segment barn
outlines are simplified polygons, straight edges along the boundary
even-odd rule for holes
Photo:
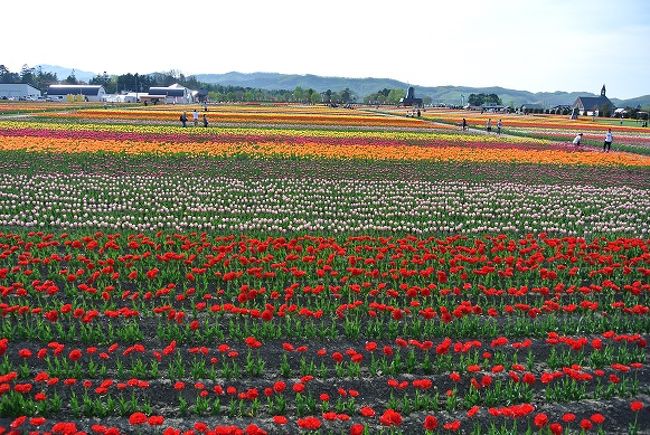
[[[148,93],[148,97],[158,97],[165,96],[165,103],[172,104],[185,104],[194,102],[191,90],[177,83],[166,87],[151,87]]]
[[[37,89],[30,85],[26,84],[0,84],[0,99],[25,100],[35,100],[41,97],[41,92]]]
[[[106,94],[105,89],[100,85],[52,85],[48,87],[47,95],[47,99],[51,101],[67,101],[71,100],[95,102],[101,102]]]

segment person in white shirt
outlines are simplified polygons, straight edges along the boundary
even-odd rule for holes
[[[605,135],[605,138],[603,146],[603,152],[609,152],[611,149],[611,145],[613,141],[613,136],[610,128],[608,131]]]
[[[581,145],[581,141],[583,136],[583,133],[578,133],[574,139],[573,141],[573,145],[576,147],[580,146]]]
[[[199,117],[198,111],[195,109],[193,112],[193,118],[194,126],[196,126],[198,125]]]

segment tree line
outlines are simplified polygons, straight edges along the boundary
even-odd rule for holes
[[[12,72],[4,65],[0,65],[0,84],[27,84],[42,91],[52,84],[60,83],[56,73],[45,72],[40,67],[36,68],[31,68],[24,64],[20,72]]]
[[[147,92],[150,87],[167,86],[177,83],[191,89],[203,90],[208,93],[210,101],[221,102],[295,102],[311,104],[322,103],[334,103],[339,104],[356,102],[357,96],[348,88],[338,92],[328,90],[322,93],[310,88],[305,89],[299,86],[292,90],[279,89],[275,90],[248,87],[213,84],[201,82],[193,75],[187,76],[175,70],[162,73],[145,74],[131,73],[116,75],[111,75],[106,72],[97,75],[91,79],[87,83],[77,79],[74,70],[64,79],[59,78],[56,73],[46,72],[40,67],[35,68],[24,65],[20,72],[12,72],[4,65],[0,65],[0,84],[28,84],[44,92],[53,84],[86,84],[103,86],[107,93],[114,94],[129,92]]]
[[[385,88],[377,92],[372,93],[363,98],[364,104],[379,105],[387,104],[390,105],[395,105],[399,104],[400,100],[405,97],[406,93],[404,89],[399,88],[391,89]],[[423,96],[423,104],[428,105],[432,103],[432,98],[429,96]]]
[[[483,93],[475,94],[471,93],[468,98],[468,104],[471,106],[480,106],[484,104],[502,105],[502,101],[498,95],[493,93],[491,94],[487,94]]]
[[[279,89],[275,90],[247,87],[205,83],[200,81],[193,75],[185,75],[179,71],[171,70],[167,72],[149,74],[129,73],[117,75],[105,72],[98,74],[87,82],[77,79],[74,68],[68,76],[62,79],[55,73],[43,71],[41,67],[30,67],[24,64],[20,72],[13,72],[3,65],[0,65],[0,84],[28,84],[44,92],[53,84],[86,84],[103,86],[107,93],[114,94],[129,92],[147,92],[150,87],[167,86],[177,83],[190,89],[203,90],[208,93],[209,100],[215,102],[286,102],[310,104],[324,103],[329,104],[350,104],[360,102],[360,97],[348,88],[338,91],[327,90],[323,92],[319,92],[311,88],[306,89],[298,86],[291,90]],[[403,89],[384,89],[363,97],[362,101],[367,104],[385,104],[396,105],[406,95]],[[425,96],[424,104],[431,104],[431,97]]]

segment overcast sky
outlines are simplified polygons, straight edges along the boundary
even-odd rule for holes
[[[388,77],[419,85],[432,86],[441,85],[496,86],[533,91],[599,91],[603,83],[607,84],[608,96],[626,98],[650,94],[650,0],[462,0],[458,1],[262,0],[211,1],[183,0],[170,1],[126,0],[101,1],[85,0],[63,1],[20,0],[2,2],[0,63],[18,71],[22,65],[50,64],[109,74],[132,72],[144,73],[176,69],[188,74],[196,73],[253,72],[258,71],[352,77]]]

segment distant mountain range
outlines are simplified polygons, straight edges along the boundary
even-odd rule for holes
[[[95,73],[81,70],[53,65],[44,64],[40,64],[34,68],[41,68],[45,72],[56,73],[59,80],[64,80],[74,71],[76,79],[82,81],[87,82],[96,76],[97,74]]]
[[[409,84],[397,80],[385,78],[359,78],[327,77],[309,74],[305,75],[256,72],[252,73],[229,72],[224,74],[195,74],[197,80],[206,83],[267,89],[267,90],[292,89],[299,86],[305,89],[312,88],[319,92],[329,89],[337,92],[347,88],[351,89],[360,99],[381,89],[406,88]],[[589,92],[540,92],[536,93],[499,87],[438,86],[434,87],[427,87],[414,85],[417,97],[430,96],[434,103],[455,104],[460,104],[462,94],[465,102],[471,93],[496,93],[504,103],[516,106],[523,104],[540,104],[544,106],[553,106],[563,104],[572,104],[578,96],[597,96]],[[626,100],[611,98],[612,102],[617,106],[650,106],[650,94]],[[59,66],[47,65],[39,65],[43,70],[57,73],[58,78],[63,80],[71,73],[72,69]],[[75,69],[75,75],[78,80],[87,81],[93,78],[96,73]]]
[[[300,85],[303,89],[312,88],[320,92],[327,90],[338,91],[349,88],[358,96],[362,97],[386,88],[407,88],[409,84],[397,80],[384,78],[358,78],[326,77],[314,75],[293,75],[274,73],[248,73],[230,72],[223,74],[196,74],[197,79],[202,82],[208,83],[268,89],[293,89]],[[585,92],[543,92],[535,93],[498,87],[439,86],[433,87],[428,87],[413,85],[417,97],[430,96],[435,103],[460,104],[462,94],[465,102],[471,93],[496,93],[505,104],[519,105],[536,103],[546,106],[553,106],[563,104],[572,104],[578,96],[596,96],[596,94]],[[628,100],[614,98],[610,100],[617,106],[633,105],[650,106],[650,94]]]

